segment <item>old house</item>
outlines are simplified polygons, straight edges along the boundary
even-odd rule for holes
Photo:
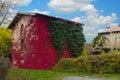
[[[103,35],[106,39],[105,38],[105,43],[103,47],[103,48],[114,49],[119,49],[120,47],[120,26],[115,26],[117,27],[109,27],[106,29],[102,31],[98,32],[98,34]]]
[[[53,65],[54,66],[58,59],[57,51],[52,47],[53,42],[50,35],[51,33],[49,29],[49,25],[51,24],[50,20],[59,21],[67,23],[73,25],[73,24],[81,26],[84,24],[77,23],[67,20],[46,15],[35,13],[18,13],[15,17],[12,22],[9,26],[9,28],[13,30],[12,45],[12,67],[17,68],[22,68],[39,69],[52,69]],[[68,46],[67,42],[65,42],[65,47],[64,45],[63,51],[61,57],[65,58],[69,58],[72,57],[71,54],[71,52]],[[61,29],[65,27],[63,25],[63,27]],[[61,35],[58,37],[62,37]],[[55,26],[57,24],[56,22]],[[62,34],[64,34],[63,32]]]

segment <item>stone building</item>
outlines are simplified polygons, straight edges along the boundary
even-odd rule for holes
[[[103,48],[116,49],[120,48],[120,24],[119,26],[113,27],[106,27],[108,28],[102,31],[99,31],[98,34],[103,35],[106,39],[105,38],[105,43],[103,47]]]

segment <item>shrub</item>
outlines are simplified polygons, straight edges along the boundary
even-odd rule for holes
[[[10,67],[10,62],[9,58],[0,57],[0,80],[5,80],[5,79],[7,72]]]
[[[7,27],[0,27],[0,56],[5,56],[3,57],[11,58],[11,54],[12,40],[12,30],[7,29]]]
[[[87,56],[83,56],[85,57],[74,58],[73,60],[73,58],[69,59],[64,58],[59,61],[58,64],[56,64],[53,68],[53,70],[58,71],[72,72],[90,72],[91,66],[91,65]]]
[[[53,70],[58,71],[62,71],[71,72],[72,71],[71,67],[72,69],[74,62],[73,64],[73,59],[69,58],[64,58],[62,59],[58,62],[59,63],[55,65],[53,69]]]
[[[81,56],[77,58],[69,59],[62,59],[58,62],[53,69],[54,70],[60,71],[75,72],[84,72],[99,73],[120,73],[120,64],[119,66],[120,62],[120,54],[113,53],[109,53],[109,54],[93,55]]]

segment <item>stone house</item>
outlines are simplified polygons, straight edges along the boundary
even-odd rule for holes
[[[107,29],[103,30],[98,32],[98,34],[103,35],[106,39],[105,38],[105,43],[103,47],[103,48],[112,49],[116,49],[120,48],[120,24],[119,26],[113,27],[107,27]]]

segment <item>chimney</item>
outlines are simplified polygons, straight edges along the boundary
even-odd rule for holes
[[[109,26],[106,28],[109,29],[111,27]]]

